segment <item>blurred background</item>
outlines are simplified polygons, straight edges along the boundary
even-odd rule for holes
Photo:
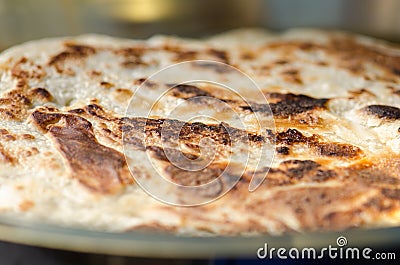
[[[0,0],[0,49],[25,41],[45,37],[54,36],[73,35],[91,32],[131,38],[146,38],[155,34],[172,34],[189,37],[201,37],[239,27],[254,26],[260,26],[275,30],[281,30],[294,27],[338,28],[400,42],[400,1],[396,0],[245,0]]]

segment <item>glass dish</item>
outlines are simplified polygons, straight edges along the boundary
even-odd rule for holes
[[[264,247],[265,242],[270,247],[300,248],[307,247],[321,248],[330,246],[337,247],[336,239],[340,236],[345,236],[348,242],[347,247],[361,247],[398,249],[400,245],[400,227],[376,229],[352,229],[340,232],[299,233],[280,236],[225,237],[194,237],[136,232],[116,233],[93,231],[83,229],[63,227],[35,222],[28,222],[22,219],[0,216],[0,240],[30,245],[89,253],[96,253],[127,256],[159,258],[200,258],[231,257],[245,257],[256,258],[258,249]]]

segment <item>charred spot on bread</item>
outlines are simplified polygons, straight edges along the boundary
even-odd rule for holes
[[[171,90],[173,96],[179,98],[188,99],[188,98],[204,96],[213,97],[210,93],[201,89],[196,86],[192,85],[188,85],[182,84],[174,86],[173,84],[169,85],[174,87]]]
[[[400,108],[384,105],[370,105],[368,106],[363,108],[362,111],[370,115],[376,116],[377,117],[381,119],[395,120],[399,120],[400,118]]]
[[[358,157],[362,153],[361,149],[355,146],[350,144],[338,143],[319,143],[314,146],[319,154],[323,156],[333,157],[352,158]]]

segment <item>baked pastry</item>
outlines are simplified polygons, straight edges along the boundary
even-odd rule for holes
[[[246,29],[233,31],[202,40],[184,39],[158,35],[147,40],[129,40],[95,35],[39,40],[19,45],[3,52],[0,56],[0,214],[62,225],[106,231],[146,230],[195,235],[227,235],[278,234],[295,231],[337,230],[352,227],[396,226],[400,224],[400,50],[398,46],[362,36],[342,32],[299,29],[276,34],[261,30]],[[274,159],[260,166],[245,166],[233,188],[221,197],[226,180],[197,196],[219,198],[201,206],[185,207],[168,205],[153,198],[140,188],[134,177],[145,174],[148,169],[142,163],[147,156],[173,181],[182,185],[199,185],[218,178],[226,167],[225,158],[234,152],[230,147],[241,142],[244,136],[253,153],[264,143],[274,144]],[[213,84],[180,84],[145,82],[149,77],[158,71],[173,64],[193,60],[210,60],[230,65],[246,73],[258,86],[268,102],[253,97],[250,105],[244,104],[237,95]],[[170,114],[182,102],[187,110],[212,109],[214,99],[226,103],[229,108],[246,121],[244,128],[239,128],[220,112],[216,119],[193,118],[189,121]],[[203,137],[212,139],[217,149],[215,161],[193,173],[173,165],[166,153],[166,147],[173,158],[178,150],[191,160],[200,158],[200,144]],[[272,111],[275,127],[252,127],[254,114],[269,117]],[[192,71],[210,71],[223,78],[227,70],[204,62]],[[126,110],[139,110],[155,103],[159,104],[150,116],[127,116]],[[161,144],[163,123],[170,132],[178,133],[178,138],[167,141],[168,147]],[[249,192],[248,188],[251,178],[259,175],[266,178],[255,191]],[[127,163],[123,145],[133,147],[134,154]],[[162,101],[154,98],[153,91],[166,92]],[[242,87],[238,92],[248,97],[246,89]],[[211,100],[190,100],[196,97],[205,97]],[[190,76],[190,72],[181,75]]]

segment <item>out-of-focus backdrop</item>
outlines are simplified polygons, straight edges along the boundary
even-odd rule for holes
[[[260,26],[275,30],[281,30],[294,27],[307,27],[338,28],[396,41],[400,41],[400,1],[396,0],[245,0],[0,0],[0,49],[25,41],[44,37],[70,35],[92,32],[124,37],[137,38],[145,38],[155,34],[172,34],[191,37],[200,37],[238,27],[255,26]]]

